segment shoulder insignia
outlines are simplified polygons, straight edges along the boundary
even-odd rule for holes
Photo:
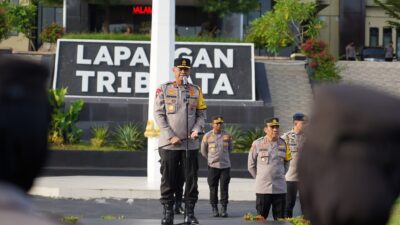
[[[203,137],[202,142],[207,143],[207,138],[208,138],[206,133]]]
[[[161,88],[157,88],[156,93],[157,98],[162,91]]]
[[[195,91],[194,87],[191,86],[189,89],[189,94],[191,97],[195,96]]]
[[[207,105],[205,103],[203,95],[201,89],[199,89],[199,94],[197,108],[195,109],[199,110],[203,110],[207,109]]]

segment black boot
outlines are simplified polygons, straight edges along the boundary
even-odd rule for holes
[[[164,204],[164,209],[163,213],[164,217],[161,222],[161,225],[173,225],[174,216],[173,213],[173,205],[171,204]]]
[[[216,204],[212,204],[212,216],[215,217],[219,217],[219,213],[218,208]]]
[[[221,213],[220,216],[223,217],[228,217],[227,210],[227,205],[225,204],[226,205],[222,205],[221,209]]]
[[[180,215],[178,214],[184,214],[184,211],[182,207],[182,202],[180,201],[176,201],[175,203],[174,210],[174,214]]]
[[[185,206],[185,212],[184,223],[190,225],[195,225],[199,224],[198,220],[197,219],[194,215],[194,208],[195,204],[190,203],[186,203]]]

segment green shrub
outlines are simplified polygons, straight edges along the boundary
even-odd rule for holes
[[[242,135],[236,142],[236,144],[234,148],[234,152],[243,153],[245,153],[249,151],[253,142],[254,141],[259,138],[264,136],[265,134],[263,130],[259,128],[252,128],[254,129],[250,129],[245,132],[244,131]]]
[[[0,3],[0,41],[6,38],[7,38],[9,31],[10,27],[9,26],[7,15],[7,11],[6,6],[4,3]]]
[[[312,80],[323,81],[339,81],[341,78],[340,74],[340,70],[336,64],[334,57],[331,55],[326,47],[327,46],[323,41],[319,40],[310,39],[301,45],[301,49],[308,59],[309,59],[308,70],[309,75]]]
[[[232,141],[234,148],[232,152],[234,153],[239,152],[237,148],[237,143],[240,138],[242,138],[243,132],[244,131],[240,130],[237,126],[225,126],[224,130],[225,130],[230,133],[232,137]]]
[[[133,150],[133,151],[138,150],[140,150],[144,148],[146,140],[144,136],[143,131],[139,126],[132,123],[126,123],[128,124],[121,125],[117,127],[114,133],[114,145],[119,148]]]
[[[11,29],[15,32],[22,33],[29,39],[30,47],[35,50],[34,44],[33,44],[32,40],[35,36],[35,32],[34,31],[36,28],[36,19],[37,7],[33,4],[23,5],[9,4],[7,7],[7,12],[10,24]]]
[[[67,88],[63,88],[61,89],[49,90],[49,102],[53,109],[51,117],[51,121],[49,133],[49,142],[57,145],[61,145],[65,143],[78,143],[82,134],[82,130],[76,127],[76,124],[79,118],[79,115],[84,105],[83,100],[78,100],[70,104],[70,106],[66,109],[64,101],[65,94],[67,93]]]
[[[92,133],[92,137],[90,140],[91,144],[95,147],[101,147],[105,145],[107,141],[107,139],[109,135],[109,128],[104,126],[99,126],[97,127],[92,127],[91,131]]]
[[[57,39],[61,38],[63,36],[64,32],[64,28],[60,25],[56,23],[52,23],[52,24],[44,28],[40,35],[42,42],[55,43],[56,43]]]

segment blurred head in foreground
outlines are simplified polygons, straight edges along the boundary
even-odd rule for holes
[[[316,93],[315,104],[308,129],[307,137],[302,154],[299,161],[300,195],[304,204],[304,213],[313,225],[386,225],[392,207],[400,192],[400,137],[400,100],[380,92],[357,86],[338,85],[325,87]]]
[[[14,185],[26,191],[30,189],[34,179],[39,173],[41,168],[45,162],[47,150],[47,131],[50,118],[50,109],[47,98],[46,81],[48,72],[46,68],[35,63],[10,57],[1,57],[0,60],[0,167],[0,182]]]

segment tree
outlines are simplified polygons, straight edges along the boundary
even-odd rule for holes
[[[0,3],[0,41],[8,37],[9,29],[10,29],[8,20],[7,15],[7,9],[5,4],[4,3]]]
[[[209,36],[216,37],[219,30],[218,21],[219,19],[232,13],[245,13],[255,9],[259,6],[259,0],[198,0],[204,12],[208,14],[207,19],[202,25],[199,35],[205,36]]]
[[[6,16],[9,22],[11,28],[10,29],[16,32],[24,34],[29,40],[29,44],[32,49],[35,49],[32,39],[34,36],[33,31],[36,27],[36,23],[35,19],[36,17],[37,7],[36,6],[32,4],[28,5],[23,5],[7,4],[6,2],[6,11],[7,16]]]
[[[256,47],[260,48],[264,48],[273,53],[277,53],[282,48],[292,45],[299,46],[303,43],[305,39],[313,39],[319,35],[319,31],[323,25],[322,21],[316,18],[315,19],[316,8],[316,4],[311,2],[307,3],[303,3],[298,0],[277,0],[274,9],[266,13],[252,22],[245,40],[255,43]]]
[[[389,25],[393,26],[399,29],[400,27],[400,0],[390,0],[384,1],[387,3],[384,3],[380,0],[374,0],[374,2],[385,10],[387,15],[392,18],[397,19],[397,21],[391,20],[387,21]]]

